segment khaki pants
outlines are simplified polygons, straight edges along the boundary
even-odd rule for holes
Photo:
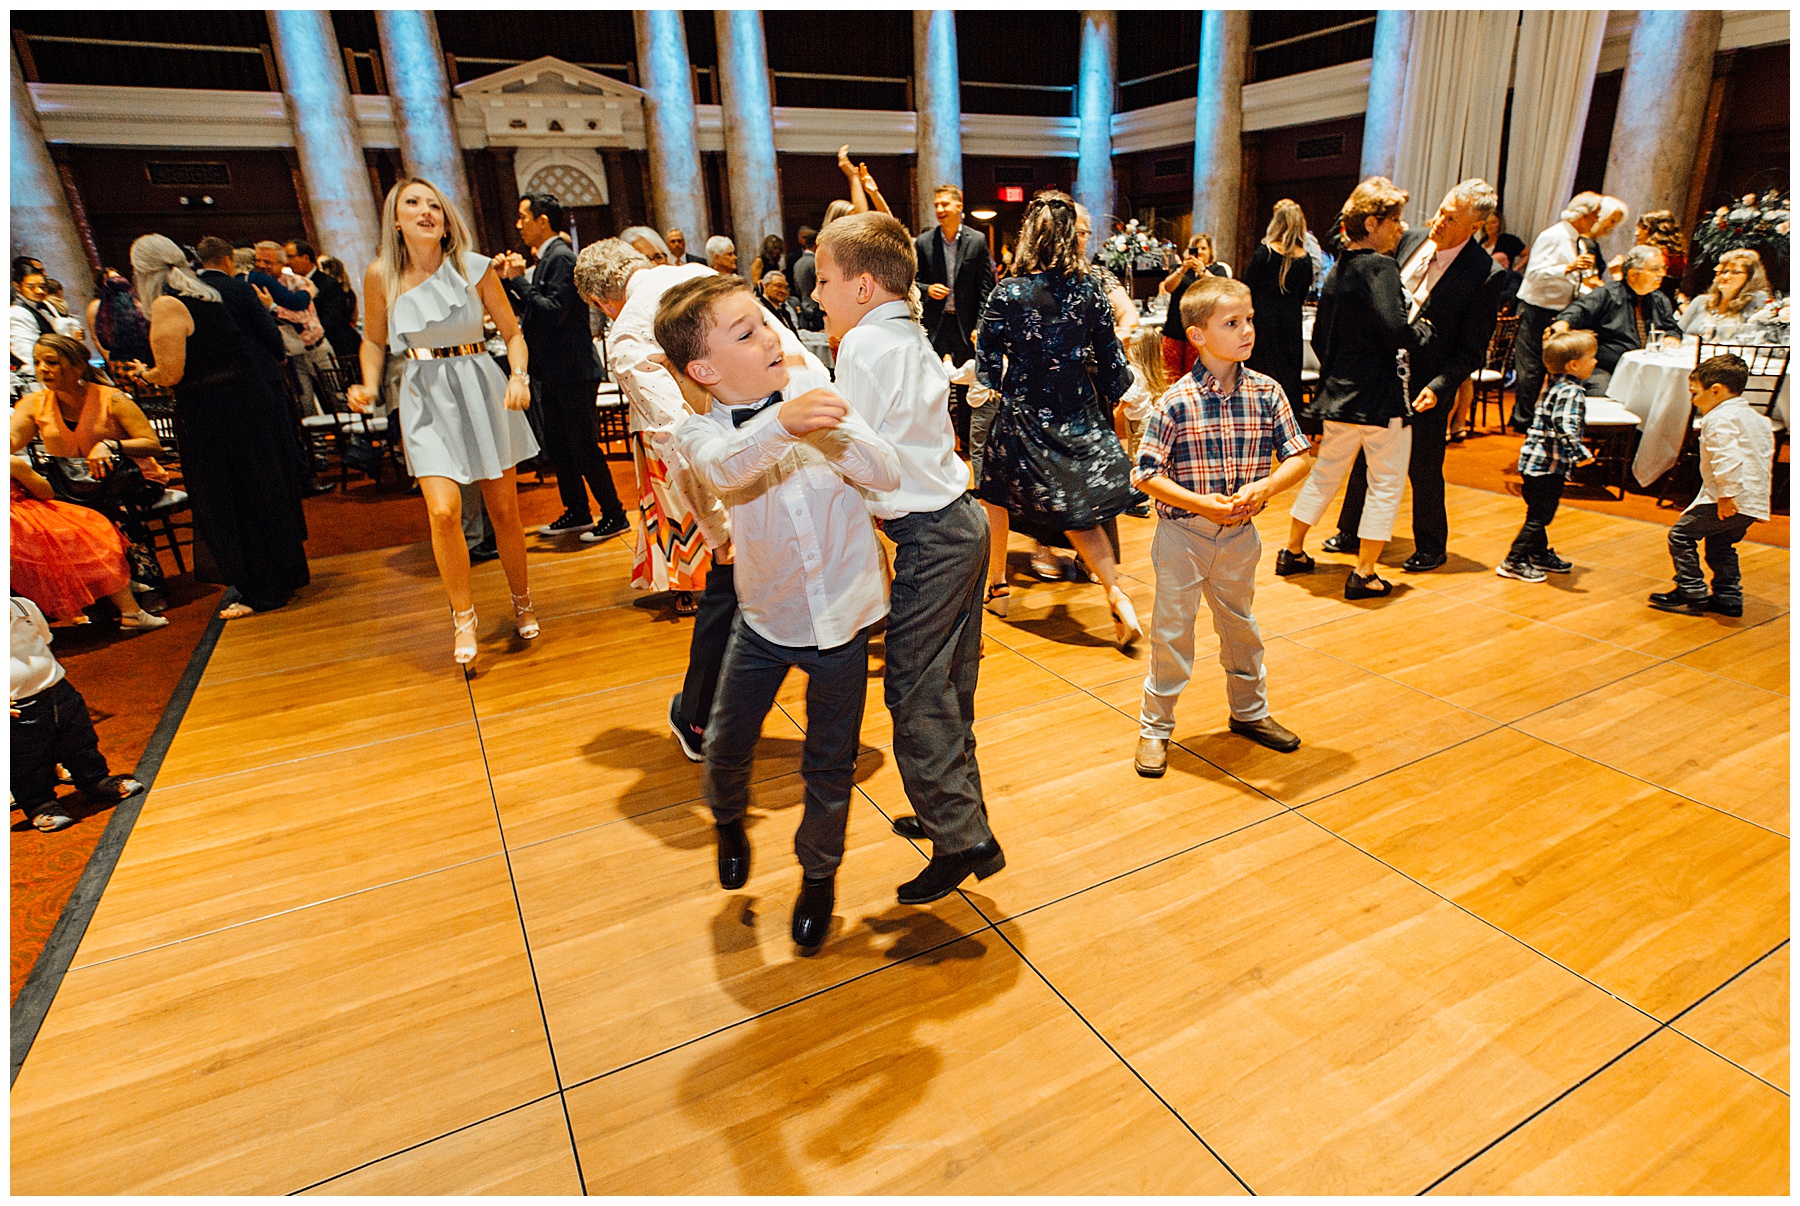
[[[1195,624],[1202,597],[1211,611],[1213,627],[1220,640],[1219,660],[1226,673],[1226,690],[1232,718],[1252,722],[1269,716],[1262,639],[1252,611],[1255,574],[1261,551],[1260,538],[1251,522],[1223,527],[1198,516],[1179,519],[1159,517],[1151,554],[1156,574],[1156,593],[1151,625],[1151,656],[1140,717],[1142,736],[1167,739],[1173,734],[1175,703],[1190,680],[1193,665]]]

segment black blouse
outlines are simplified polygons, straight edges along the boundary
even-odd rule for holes
[[[1422,319],[1409,324],[1399,268],[1393,257],[1364,248],[1347,250],[1327,275],[1322,288],[1312,341],[1321,366],[1317,393],[1308,413],[1319,420],[1384,427],[1394,418],[1408,415],[1395,357],[1398,350],[1417,352],[1433,336],[1430,324]]]

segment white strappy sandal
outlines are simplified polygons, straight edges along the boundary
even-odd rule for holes
[[[463,667],[466,675],[472,674],[472,666],[478,654],[478,647],[476,641],[476,627],[477,619],[475,607],[471,606],[467,611],[452,610],[455,641],[453,656],[457,664]],[[466,635],[467,644],[463,639]]]
[[[515,621],[519,638],[526,640],[536,639],[540,632],[529,590],[523,595],[511,594],[511,599],[515,615]]]

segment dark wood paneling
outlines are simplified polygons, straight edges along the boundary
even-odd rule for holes
[[[778,154],[782,186],[783,216],[783,238],[790,247],[795,246],[799,226],[820,227],[826,209],[832,201],[849,197],[848,184],[832,155]],[[911,227],[910,183],[912,176],[912,155],[858,156],[859,161],[866,163],[887,201],[901,221]]]

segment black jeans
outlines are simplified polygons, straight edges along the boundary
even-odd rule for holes
[[[1719,517],[1716,504],[1709,503],[1696,506],[1684,513],[1672,528],[1668,536],[1677,592],[1692,598],[1705,597],[1709,591],[1701,568],[1700,545],[1704,543],[1706,564],[1714,571],[1710,596],[1724,603],[1742,603],[1741,575],[1735,546],[1755,520],[1742,513],[1723,519]]]
[[[985,814],[973,735],[974,705],[981,654],[981,628],[990,532],[981,506],[966,493],[940,510],[884,521],[884,531],[897,545],[885,646],[885,701],[893,719],[895,760],[908,797],[938,855],[960,853],[991,837]]]
[[[704,730],[710,716],[721,670],[737,611],[732,564],[715,563],[710,568],[694,620],[688,667],[681,693],[681,719],[690,729]]]
[[[1440,398],[1433,408],[1417,413],[1411,420],[1412,438],[1408,474],[1412,495],[1412,523],[1416,554],[1441,556],[1447,553],[1448,529],[1443,470],[1447,439],[1447,420],[1454,398]],[[1347,486],[1347,495],[1340,511],[1337,529],[1356,545],[1367,488],[1366,456],[1359,452]]]
[[[597,379],[570,383],[538,382],[545,453],[555,467],[559,494],[566,510],[578,516],[592,516],[587,496],[590,489],[599,505],[602,523],[623,518],[624,512],[595,434],[595,399],[598,383]]]
[[[1518,306],[1519,320],[1513,352],[1513,364],[1515,376],[1515,399],[1511,422],[1516,431],[1527,431],[1535,412],[1535,408],[1547,371],[1542,356],[1542,342],[1545,330],[1555,319],[1557,311],[1520,301]]]
[[[1540,475],[1523,475],[1521,493],[1527,508],[1527,518],[1511,546],[1507,559],[1518,562],[1527,562],[1549,550],[1546,528],[1556,515],[1565,483],[1565,475],[1560,472]]]
[[[69,771],[79,789],[92,790],[109,776],[106,760],[99,750],[97,736],[81,694],[64,678],[41,692],[13,704],[21,714],[11,719],[11,792],[15,804],[29,816],[36,816],[55,800],[56,768],[58,762]]]
[[[804,705],[807,719],[800,770],[804,785],[803,814],[795,836],[795,850],[806,879],[831,878],[842,860],[867,683],[867,629],[837,649],[779,646],[751,630],[740,613],[734,624],[704,742],[706,795],[718,825],[741,819],[748,805],[753,754],[765,719],[790,668],[799,667],[809,676]]]

